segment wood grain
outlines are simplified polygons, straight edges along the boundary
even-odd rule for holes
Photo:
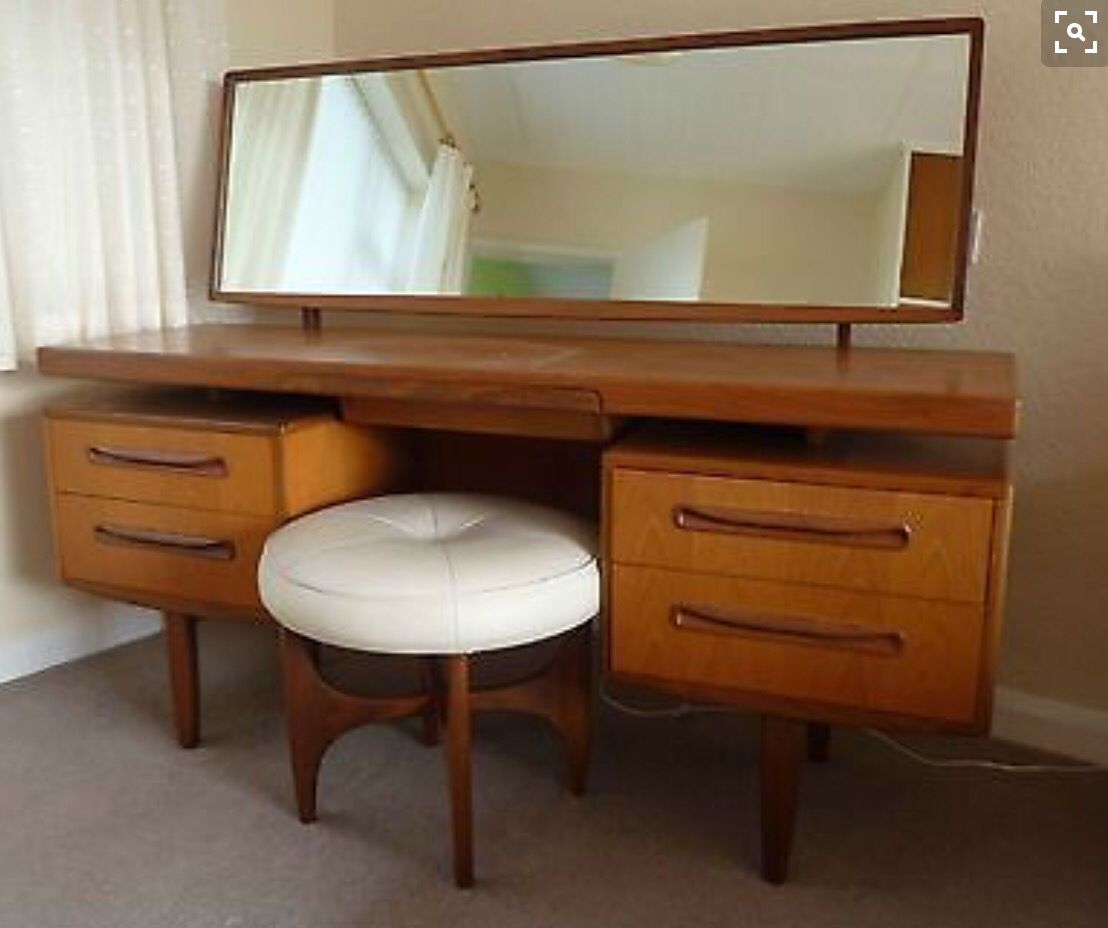
[[[979,672],[985,625],[983,606],[901,598],[875,594],[618,565],[611,566],[610,659],[614,673],[705,684],[709,686],[852,709],[929,718],[967,724],[979,718]],[[697,604],[725,612],[737,611],[803,620],[830,630],[861,627],[902,636],[903,647],[895,654],[821,644],[787,635],[700,631],[681,628],[672,621],[675,606]]]
[[[901,298],[949,302],[954,294],[960,223],[961,195],[964,183],[963,160],[960,156],[913,152],[911,156],[904,252],[901,272],[900,289]]]
[[[62,492],[129,500],[154,502],[199,509],[232,511],[271,516],[278,508],[272,461],[274,450],[271,438],[263,435],[229,434],[220,432],[53,418],[48,418],[48,438],[55,485]],[[92,455],[96,449],[124,452],[147,451],[169,456],[192,452],[223,462],[223,472],[208,476],[166,466],[139,466],[107,460],[99,464]]]
[[[40,370],[49,375],[147,383],[290,392],[348,397],[381,395],[382,383],[424,381],[438,386],[562,388],[595,392],[605,415],[709,420],[1010,438],[1015,436],[1018,409],[1013,358],[1005,354],[888,349],[776,346],[587,337],[440,335],[373,327],[305,332],[295,327],[198,325],[160,332],[139,333],[38,350]]]
[[[256,580],[257,563],[266,537],[279,524],[275,518],[167,506],[105,498],[60,494],[56,501],[60,569],[64,579],[112,585],[156,594],[161,593],[197,602],[212,602],[250,609],[260,608]],[[187,546],[127,544],[103,539],[96,529],[106,526],[119,530],[172,533],[193,538],[206,538],[232,545],[234,554],[228,559],[214,559],[189,550]]]
[[[523,406],[483,405],[473,402],[438,402],[352,397],[343,401],[343,417],[348,422],[379,426],[390,426],[475,433],[604,442],[611,438],[619,428],[620,419],[593,411]]]
[[[810,484],[981,498],[999,500],[1009,495],[1009,444],[1002,440],[879,433],[833,432],[814,445],[805,430],[784,428],[742,427],[721,428],[716,424],[656,422],[633,427],[604,452],[606,467],[679,472],[745,479],[762,479]]]
[[[407,443],[403,436],[388,430],[362,428],[333,420],[320,421],[287,433],[276,443],[279,514],[284,518],[290,518],[347,500],[390,492],[405,481],[411,464]]]
[[[642,565],[972,603],[985,602],[994,504],[986,500],[754,480],[637,471],[620,468],[612,476],[612,557],[616,563]],[[707,512],[761,515],[767,524],[784,518],[801,527],[787,531],[764,533],[682,529],[676,514],[699,508]],[[904,547],[874,547],[863,537],[842,542],[823,531],[815,531],[805,540],[806,517],[841,520],[844,526],[880,525],[907,531]]]

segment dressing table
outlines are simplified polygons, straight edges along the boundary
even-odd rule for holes
[[[46,375],[127,384],[128,389],[49,410],[46,417],[59,567],[65,581],[100,594],[165,612],[173,697],[180,743],[197,743],[198,719],[197,619],[267,621],[253,580],[265,534],[287,519],[340,500],[399,490],[493,490],[572,508],[598,520],[604,569],[603,663],[608,680],[762,714],[762,867],[767,880],[785,880],[806,743],[814,757],[825,754],[828,725],[872,726],[899,731],[985,733],[989,727],[1012,501],[1006,453],[1019,419],[1014,362],[1007,354],[852,347],[849,326],[868,323],[955,322],[961,318],[972,228],[972,190],[983,24],[973,19],[851,25],[478,52],[229,74],[213,297],[232,301],[304,308],[303,325],[199,325],[42,348],[38,365]],[[928,161],[906,139],[878,167],[892,186],[873,195],[898,215],[893,271],[875,274],[897,293],[849,304],[718,298],[710,223],[653,239],[646,250],[657,267],[659,241],[698,241],[704,299],[665,290],[685,269],[672,270],[657,298],[646,292],[641,260],[635,292],[627,291],[628,249],[612,260],[612,301],[529,294],[438,293],[278,289],[263,262],[244,253],[250,210],[235,168],[250,159],[232,140],[266,111],[242,109],[249,93],[298,81],[332,80],[431,74],[440,95],[424,97],[422,116],[438,124],[474,121],[449,144],[485,154],[492,143],[466,102],[482,83],[447,85],[443,73],[613,63],[620,80],[657,79],[703,54],[769,51],[774,69],[799,66],[776,53],[860,48],[868,42],[952,40],[962,58],[956,151]],[[377,324],[334,326],[320,312],[352,309],[557,319],[820,322],[838,325],[838,344],[798,347],[587,335],[464,334]],[[540,264],[583,280],[596,269],[598,250],[511,245],[494,183],[482,188],[480,160],[475,177],[481,212],[471,217],[469,285],[512,264],[515,285]],[[912,59],[905,86],[940,73],[922,45],[878,53],[860,71]],[[373,104],[384,85],[368,83],[357,91]],[[517,73],[516,92],[535,89]]]

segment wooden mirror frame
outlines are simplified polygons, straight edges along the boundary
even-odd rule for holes
[[[224,76],[222,124],[210,294],[212,301],[307,310],[317,317],[319,310],[373,311],[406,314],[480,317],[708,323],[867,324],[948,323],[962,321],[972,232],[974,179],[977,150],[985,22],[980,17],[880,21],[667,36],[453,52],[230,71]],[[220,286],[235,91],[240,84],[263,80],[349,74],[358,72],[442,68],[472,65],[639,54],[674,51],[939,35],[967,35],[970,41],[964,132],[963,173],[953,293],[950,307],[899,306],[886,308],[868,307],[667,301],[624,301],[542,298],[498,298],[449,295],[332,295],[229,291]]]

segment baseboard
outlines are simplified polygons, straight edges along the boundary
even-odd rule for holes
[[[105,618],[82,617],[68,621],[51,623],[5,639],[0,649],[0,684],[128,643],[157,633],[161,626],[151,612],[120,606],[118,614]]]
[[[993,735],[998,738],[1062,755],[1100,764],[1108,764],[1108,710],[1095,709],[1037,696],[1018,690],[999,688],[996,695],[993,722]]]

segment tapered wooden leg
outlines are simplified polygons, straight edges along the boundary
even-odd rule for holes
[[[323,756],[330,742],[322,725],[317,722],[318,647],[313,642],[287,630],[282,630],[280,636],[285,713],[297,808],[300,821],[306,824],[315,821],[317,816],[317,786],[319,770]]]
[[[442,678],[435,660],[430,658],[422,661],[422,673],[425,689],[430,698],[430,702],[422,717],[423,725],[423,741],[429,746],[437,746],[441,739],[441,724]]]
[[[586,625],[569,635],[556,665],[555,696],[558,704],[556,724],[564,742],[567,758],[567,786],[574,795],[583,795],[586,790],[593,733],[593,667],[591,625]]]
[[[471,750],[472,730],[469,683],[470,675],[469,657],[465,655],[454,655],[443,659],[446,682],[445,705],[446,745],[452,820],[455,883],[460,889],[472,886],[474,880],[472,790],[472,761]]]
[[[806,730],[803,722],[764,715],[762,723],[760,771],[761,788],[762,875],[769,883],[780,884],[787,879],[797,806],[800,776],[804,758],[805,734]]]
[[[199,740],[199,678],[197,644],[197,621],[194,617],[177,613],[165,612],[164,622],[172,705],[177,739],[182,748],[190,749],[195,747]]]
[[[808,751],[808,760],[815,763],[825,763],[829,760],[830,752],[831,729],[829,725],[818,723],[809,723],[807,727]]]

